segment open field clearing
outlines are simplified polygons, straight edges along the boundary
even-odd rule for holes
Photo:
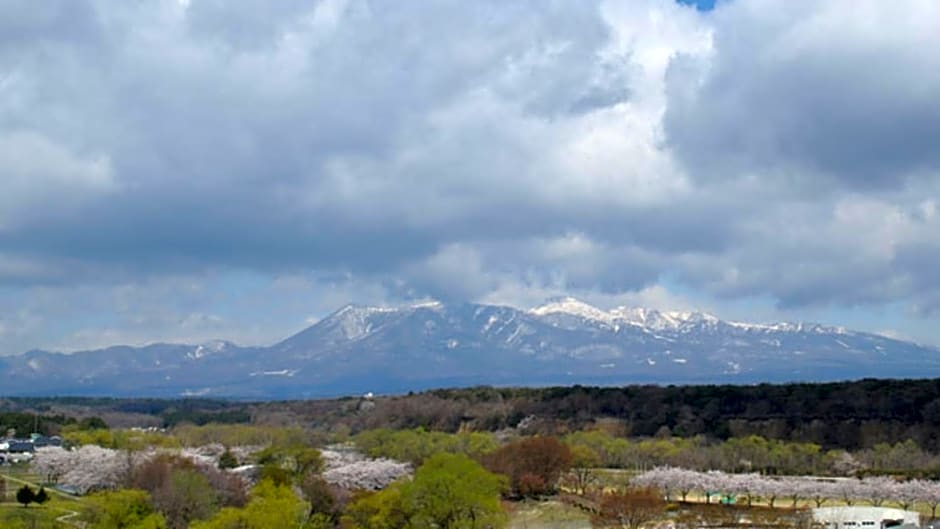
[[[508,529],[590,529],[591,525],[588,515],[577,508],[554,500],[548,501],[527,501],[511,504],[508,509],[510,517]]]
[[[4,468],[0,478],[6,482],[6,498],[0,498],[0,526],[4,529],[56,529],[70,527],[81,527],[80,522],[75,521],[81,510],[81,499],[50,488],[45,489],[49,495],[49,500],[42,505],[30,504],[27,508],[16,502],[16,491],[24,485],[28,485],[35,491],[39,491],[39,476],[29,472],[28,467],[18,465]]]

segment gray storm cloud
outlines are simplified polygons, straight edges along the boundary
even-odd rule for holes
[[[938,307],[940,280],[931,267],[940,246],[937,137],[940,129],[938,42],[940,15],[932,2],[857,2],[849,13],[838,2],[730,1],[705,14],[666,0],[634,2],[464,2],[437,0],[412,7],[383,1],[223,2],[214,0],[122,2],[66,0],[0,4],[0,163],[5,193],[0,198],[0,287],[8,293],[0,343],[17,349],[55,325],[48,300],[18,314],[18,304],[40,290],[48,297],[98,296],[101,307],[115,306],[115,288],[152,289],[159,300],[182,278],[222,289],[243,287],[234,277],[284,278],[310,273],[324,281],[325,299],[339,299],[329,284],[351,285],[349,295],[492,299],[508,292],[510,303],[551,287],[621,296],[656,287],[666,277],[715,300],[765,296],[782,307],[902,304],[927,315]],[[164,336],[175,321],[210,310],[194,301],[144,323],[135,323],[134,336]],[[225,295],[205,293],[202,303],[211,305]]]

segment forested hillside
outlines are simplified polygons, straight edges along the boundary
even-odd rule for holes
[[[463,428],[489,432],[521,425],[533,432],[558,434],[601,426],[617,435],[627,437],[677,436],[722,439],[758,434],[768,438],[816,443],[826,448],[859,449],[911,439],[927,450],[940,452],[940,379],[924,380],[871,380],[821,384],[588,387],[444,389],[408,395],[257,403],[195,399],[179,400],[89,399],[74,398],[6,399],[0,402],[2,409],[36,411],[40,418],[58,414],[100,416],[112,424],[128,426],[146,419],[157,425],[216,422],[274,424],[299,424],[336,431],[337,427],[352,432],[377,428],[423,428],[452,432]]]
[[[621,388],[565,387],[530,390],[495,390],[487,389],[434,391],[428,395],[456,403],[479,401],[508,405],[512,413],[506,417],[508,421],[531,415],[578,429],[600,418],[615,418],[622,421],[625,435],[648,436],[667,433],[683,437],[701,435],[721,439],[757,434],[772,438],[814,442],[827,447],[855,448],[871,446],[880,442],[894,442],[911,438],[932,449],[936,450],[940,431],[940,380],[863,380],[843,383],[736,386],[633,386]]]
[[[940,450],[940,380],[870,380],[821,384],[661,386],[514,388],[481,387],[462,389],[449,389],[369,400],[351,398],[328,401],[297,401],[259,404],[255,409],[271,413],[295,415],[322,426],[343,424],[352,431],[381,427],[402,428],[422,427],[434,430],[455,431],[461,428],[494,431],[523,424],[529,431],[556,434],[602,426],[619,436],[632,437],[670,436],[725,439],[756,434],[772,439],[812,442],[827,448],[859,449],[871,447],[879,443],[895,443],[911,439],[930,451]]]

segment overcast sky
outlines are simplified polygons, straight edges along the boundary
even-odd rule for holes
[[[569,293],[605,308],[622,304],[706,310],[728,319],[817,321],[940,344],[940,37],[940,2],[933,0],[733,0],[686,5],[669,0],[571,1],[213,0],[0,0],[0,355],[41,347],[66,351],[120,343],[228,339],[248,345],[274,342],[348,303],[393,304],[430,298],[532,306],[551,296]]]

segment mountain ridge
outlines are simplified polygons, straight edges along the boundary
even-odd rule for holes
[[[118,346],[66,354],[34,350],[20,355],[0,357],[0,374],[5,382],[0,391],[8,395],[47,394],[167,396],[198,395],[258,398],[295,398],[367,393],[389,393],[474,384],[510,385],[668,383],[738,383],[841,380],[869,377],[940,376],[940,349],[874,334],[811,323],[755,323],[724,320],[704,312],[625,307],[603,310],[569,296],[526,310],[506,306],[463,303],[422,302],[399,307],[345,306],[310,326],[270,346],[245,347],[220,339],[193,345],[160,343],[140,347]]]

